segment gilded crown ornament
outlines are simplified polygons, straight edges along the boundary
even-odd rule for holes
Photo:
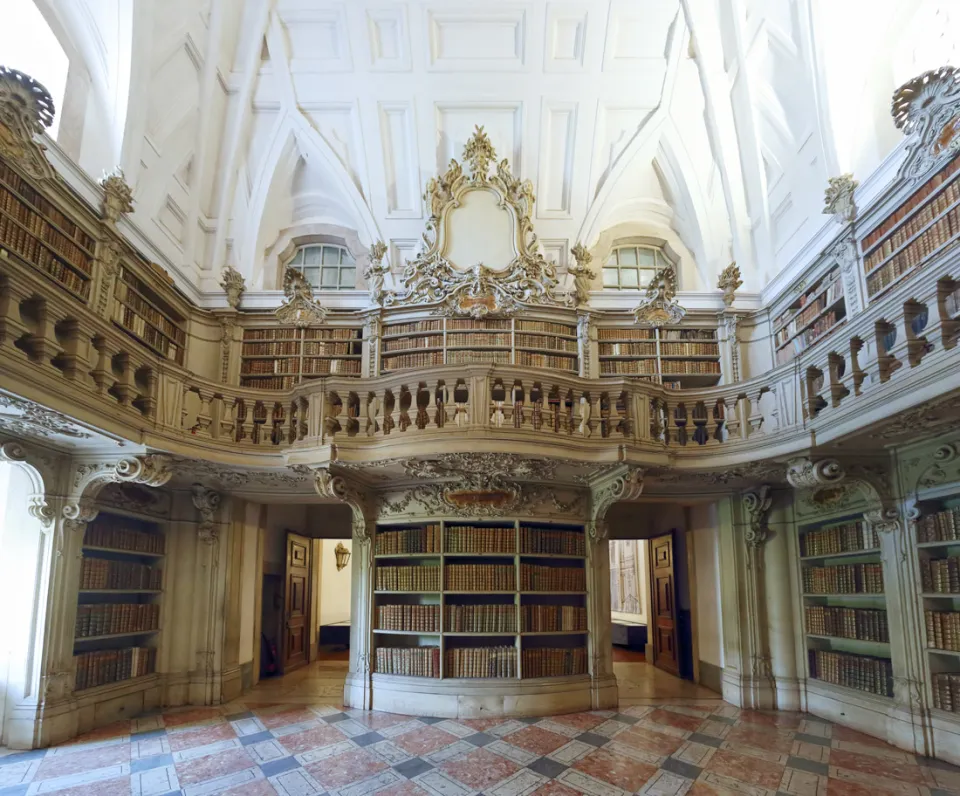
[[[287,267],[284,273],[283,288],[287,301],[275,311],[275,315],[281,323],[293,325],[302,328],[322,323],[327,315],[326,309],[313,299],[313,289],[302,273],[296,269]]]
[[[101,212],[105,221],[109,226],[114,227],[122,215],[130,213],[133,209],[133,196],[131,187],[126,182],[122,169],[118,166],[110,173],[104,173],[99,183],[105,193],[101,205]]]
[[[895,125],[912,141],[908,146],[908,154],[900,169],[898,177],[908,180],[921,180],[939,165],[951,157],[960,147],[960,69],[950,66],[944,66],[915,77],[896,90],[892,98],[891,112]]]
[[[859,184],[852,174],[847,173],[836,177],[830,177],[825,192],[823,214],[831,215],[846,223],[850,223],[856,219],[858,211],[854,198],[855,191]]]
[[[578,306],[588,302],[591,283],[596,276],[596,272],[589,267],[593,257],[582,243],[578,242],[570,251],[576,263],[568,268],[568,272],[574,276],[574,293]]]
[[[735,261],[730,263],[721,273],[719,277],[717,287],[723,291],[723,300],[726,307],[731,307],[735,299],[735,293],[743,284],[740,270]]]
[[[675,268],[672,263],[658,271],[648,284],[646,296],[634,311],[636,323],[641,326],[652,327],[660,327],[679,323],[686,314],[686,310],[680,306],[675,297],[677,292],[677,278]]]
[[[0,155],[15,162],[30,176],[37,179],[49,179],[54,177],[55,172],[46,159],[44,154],[46,147],[35,138],[52,125],[55,112],[54,103],[47,89],[27,74],[4,66],[0,66]]]

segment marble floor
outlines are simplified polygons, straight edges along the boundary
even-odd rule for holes
[[[0,751],[0,796],[55,793],[64,796],[310,796],[315,793],[336,796],[477,796],[623,796],[634,792],[659,796],[738,794],[749,796],[940,796],[960,793],[960,769],[905,753],[866,736],[803,714],[741,711],[695,685],[665,680],[647,664],[617,664],[625,694],[618,711],[599,711],[535,719],[450,720],[409,717],[347,709],[339,704],[345,666],[339,662],[320,662],[280,679],[266,681],[236,702],[218,707],[171,710],[103,727],[62,747],[26,752]]]

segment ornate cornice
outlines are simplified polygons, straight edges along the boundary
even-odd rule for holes
[[[0,66],[0,156],[14,162],[29,175],[37,180],[52,179],[56,173],[45,157],[45,147],[35,138],[53,123],[55,111],[53,100],[45,87],[28,75],[13,69]]]
[[[0,394],[0,429],[11,434],[38,439],[52,439],[56,437],[65,437],[76,440],[91,439],[93,435],[80,427],[65,415],[30,401],[9,394]]]
[[[672,262],[656,273],[647,288],[646,296],[633,312],[637,325],[648,327],[660,327],[680,323],[687,311],[676,302],[677,284],[677,275]]]
[[[897,175],[902,179],[915,182],[923,179],[938,166],[950,159],[960,147],[960,69],[950,66],[944,66],[913,78],[894,92],[891,109],[895,125],[909,138],[908,153]]]
[[[594,523],[603,522],[610,507],[617,502],[634,500],[642,494],[644,483],[644,470],[638,467],[627,465],[622,466],[601,475],[590,484],[590,520]]]
[[[284,273],[283,288],[287,301],[275,311],[276,318],[283,324],[288,324],[303,328],[323,323],[326,317],[327,311],[318,302],[313,299],[313,289],[302,273],[294,268],[287,267]]]
[[[325,467],[314,470],[314,482],[317,493],[323,497],[336,500],[344,503],[351,509],[353,520],[353,539],[360,544],[367,544],[370,540],[370,524],[367,520],[371,510],[371,501],[363,489],[340,474],[331,472],[330,467]]]

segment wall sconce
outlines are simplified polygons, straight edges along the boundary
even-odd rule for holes
[[[338,543],[335,549],[336,565],[337,570],[339,571],[345,568],[350,558],[351,552],[342,543]]]

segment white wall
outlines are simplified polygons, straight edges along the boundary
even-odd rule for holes
[[[690,510],[690,527],[694,549],[695,572],[693,576],[696,587],[697,635],[700,660],[718,666],[723,666],[722,630],[719,591],[719,521],[716,504],[694,505]]]
[[[320,572],[320,589],[318,626],[351,621],[351,567],[349,563],[344,569],[337,571],[335,553],[336,545],[343,544],[352,554],[352,540],[341,540],[323,539],[320,546],[321,552],[319,564]]]
[[[610,545],[635,545],[637,549],[636,553],[637,567],[637,577],[638,581],[637,590],[639,601],[639,609],[637,613],[626,613],[611,611],[611,617],[614,622],[631,622],[648,623],[648,581],[647,544],[646,540],[611,540]]]
[[[244,507],[242,532],[242,553],[240,579],[240,622],[239,661],[241,665],[254,659],[254,641],[256,592],[261,588],[261,579],[258,570],[257,550],[259,539],[259,526],[261,506],[255,503],[246,503]]]

